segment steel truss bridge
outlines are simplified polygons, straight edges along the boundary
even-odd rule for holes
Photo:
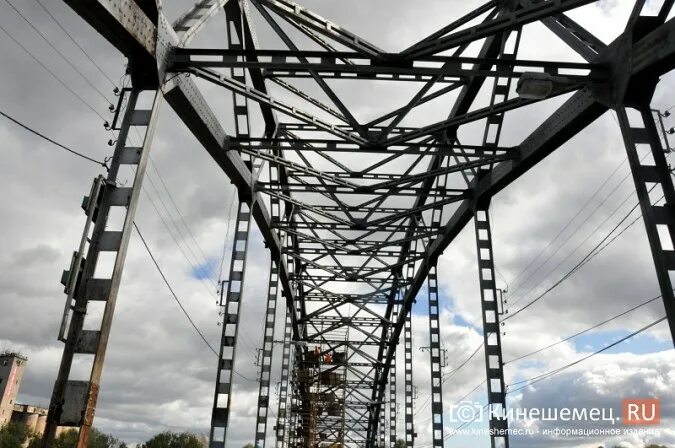
[[[166,101],[237,188],[239,200],[230,271],[222,297],[223,321],[209,447],[224,447],[229,423],[242,294],[246,287],[246,257],[251,225],[255,220],[271,256],[256,428],[256,446],[264,447],[269,424],[271,371],[275,347],[281,351],[281,387],[275,427],[277,447],[339,446],[393,446],[400,435],[410,447],[414,442],[411,306],[420,292],[427,294],[433,447],[444,446],[437,260],[467,224],[475,227],[482,309],[488,401],[492,407],[506,407],[500,329],[501,308],[495,282],[489,210],[490,199],[610,109],[618,115],[671,332],[675,336],[675,301],[670,275],[675,268],[675,253],[667,240],[675,241],[675,194],[660,132],[649,104],[660,77],[675,67],[675,22],[667,19],[675,0],[660,0],[655,14],[649,14],[644,0],[636,0],[624,32],[607,45],[565,14],[595,0],[492,0],[396,54],[387,51],[289,0],[200,0],[172,23],[164,16],[161,0],[63,0],[128,59],[132,86],[123,90],[112,127],[119,133],[108,173],[96,179],[85,204],[86,228],[65,286],[68,296],[60,338],[66,343],[51,402],[45,441],[49,447],[58,426],[81,427],[78,447],[87,447],[118,289],[160,105]],[[354,80],[367,102],[369,82],[415,83],[419,90],[408,103],[367,123],[359,122],[329,84],[332,79]],[[566,100],[516,147],[500,145],[505,113],[564,94]],[[525,25],[539,21],[585,62],[523,60],[518,54]],[[228,134],[197,83],[218,85],[232,94],[234,132]],[[219,48],[193,48],[189,44],[208,22],[224,9],[228,40]],[[448,104],[447,114],[424,126],[402,126],[423,105],[440,98]],[[260,47],[252,23],[253,14],[273,30],[283,50]],[[69,380],[72,364],[80,357],[94,355],[90,381]],[[105,311],[98,330],[85,330],[89,302],[103,302]],[[475,121],[484,125],[483,139],[459,142],[458,129]],[[97,261],[103,252],[116,259],[109,276],[95,276]],[[404,390],[404,435],[397,434],[397,388]],[[648,193],[654,184],[663,189],[665,204],[652,206]],[[120,169],[135,169],[134,183],[120,186],[116,181]],[[108,216],[121,210],[126,219],[115,229]],[[490,429],[507,429],[508,421],[492,417]],[[491,446],[508,447],[508,437],[494,435]],[[251,132],[253,114],[265,126],[260,133]],[[274,342],[274,329],[284,327],[283,344]],[[142,145],[130,144],[131,131],[143,136]],[[278,306],[286,309],[285,321],[274,321]],[[397,368],[404,370],[404,385],[396,384]],[[651,155],[649,165],[638,153],[638,149]],[[395,354],[401,342],[403,358]]]

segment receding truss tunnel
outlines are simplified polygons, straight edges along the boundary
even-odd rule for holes
[[[530,305],[526,303],[506,316],[495,274],[489,206],[492,198],[607,111],[617,111],[671,332],[675,336],[675,302],[670,274],[675,268],[675,254],[663,239],[675,240],[675,193],[665,155],[663,130],[649,103],[660,77],[675,67],[675,23],[669,17],[674,0],[645,8],[645,0],[633,0],[634,11],[620,36],[608,45],[571,19],[567,11],[596,2],[592,0],[495,0],[458,15],[458,19],[399,52],[388,51],[288,0],[200,0],[172,22],[165,16],[159,0],[64,0],[78,14],[128,58],[132,85],[122,91],[112,127],[118,137],[107,175],[96,179],[86,205],[86,228],[66,286],[68,300],[60,337],[66,344],[52,398],[45,441],[49,447],[58,426],[81,426],[79,447],[87,447],[116,299],[160,104],[167,103],[238,189],[238,206],[229,274],[221,296],[222,326],[209,447],[225,447],[234,390],[232,385],[239,338],[241,302],[245,300],[247,251],[254,221],[271,255],[266,308],[259,311],[264,328],[255,444],[262,448],[273,426],[277,447],[394,446],[399,437],[413,447],[418,425],[431,426],[434,447],[444,446],[443,366],[437,260],[467,225],[475,227],[484,341],[479,351],[486,357],[487,407],[507,407],[500,323]],[[413,92],[408,102],[364,123],[358,110],[344,102],[336,80],[362,92],[364,104],[378,102],[376,85],[403,86]],[[574,61],[530,60],[519,56],[519,48],[529,37],[523,28],[538,21],[579,56]],[[561,105],[518,145],[504,145],[502,137],[508,112],[556,98]],[[411,306],[422,294],[427,307],[429,372],[413,371]],[[417,423],[413,408],[414,374],[430,376],[431,421]],[[190,45],[211,20],[221,20],[224,10],[228,35],[212,49]],[[229,114],[234,131],[228,134],[206,88],[233,97]],[[70,381],[71,365],[81,355],[94,355],[90,381]],[[99,330],[85,329],[87,306],[95,300],[105,305]],[[271,370],[278,369],[281,380],[276,421],[270,422]],[[275,49],[258,45],[253,20],[277,38]],[[96,274],[97,261],[103,252],[116,260],[108,277]],[[116,177],[123,166],[135,169],[134,183],[120,185]],[[466,138],[460,131],[464,125],[481,126],[480,138]],[[447,112],[436,118],[423,111],[428,104],[443,104]],[[509,447],[508,436],[493,432],[492,447]],[[507,429],[508,419],[491,416],[490,430]],[[659,185],[665,202],[653,206],[649,192]],[[125,218],[116,229],[108,216],[121,210]],[[404,433],[398,434],[397,413],[404,413]],[[142,135],[142,145],[131,145],[130,135]],[[395,401],[401,389],[406,400],[398,408]],[[281,327],[285,338],[279,343],[273,337]],[[286,319],[275,319],[279,306],[285,310]],[[647,164],[639,151],[647,151],[652,164]]]

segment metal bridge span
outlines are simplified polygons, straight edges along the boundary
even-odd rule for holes
[[[675,269],[675,253],[664,239],[675,241],[675,192],[650,103],[660,77],[675,67],[675,22],[668,19],[674,0],[661,0],[655,13],[648,14],[644,0],[633,0],[634,11],[620,36],[607,45],[565,14],[594,0],[491,0],[399,53],[389,52],[289,0],[200,0],[171,23],[163,13],[162,0],[63,0],[128,59],[132,86],[121,93],[113,129],[119,134],[108,174],[95,180],[87,202],[85,235],[73,261],[67,286],[68,300],[60,337],[66,344],[51,403],[45,442],[49,446],[58,426],[81,427],[79,447],[86,447],[94,416],[106,348],[129,240],[160,105],[167,103],[236,186],[239,196],[235,237],[227,286],[222,296],[223,322],[209,446],[224,447],[229,421],[242,292],[246,287],[246,255],[252,222],[260,229],[271,258],[256,428],[256,446],[264,446],[267,432],[274,426],[277,447],[350,446],[393,446],[398,436],[414,446],[413,388],[411,307],[420,290],[428,295],[429,342],[433,447],[444,446],[437,259],[467,224],[475,226],[483,323],[488,403],[494,407],[506,407],[500,329],[502,310],[495,280],[489,210],[491,198],[607,111],[617,111],[671,331],[675,336],[675,301],[669,273]],[[367,92],[368,82],[414,83],[419,89],[408,103],[367,123],[359,122],[330,84],[332,79],[350,80]],[[540,21],[585,62],[522,60],[518,54],[525,25]],[[505,113],[562,95],[567,99],[516,147],[500,144]],[[199,85],[208,82],[232,93],[234,132],[228,135]],[[225,11],[228,41],[218,48],[195,48],[189,45],[210,20],[218,20]],[[280,400],[275,423],[269,425],[270,378],[275,347],[282,352]],[[425,104],[446,97],[447,114],[417,128],[401,125]],[[252,25],[254,15],[274,32],[283,50],[260,47]],[[71,366],[78,357],[94,355],[90,381],[70,381]],[[99,330],[84,330],[89,301],[104,302],[105,310]],[[477,121],[484,124],[483,139],[459,142],[458,128]],[[94,276],[100,253],[114,254],[116,262],[108,278]],[[121,186],[116,181],[120,168],[136,170],[133,184]],[[648,187],[661,186],[666,204],[651,205]],[[126,215],[121,227],[113,228],[107,217],[116,210]],[[250,125],[254,115],[263,121],[264,132],[255,134]],[[492,447],[509,447],[508,437],[492,436]],[[133,130],[143,136],[143,145],[131,145],[128,136]],[[491,418],[490,429],[507,429],[507,420]],[[404,434],[397,434],[396,413],[404,412]],[[643,165],[637,148],[646,149],[654,163]],[[275,344],[274,329],[284,327],[284,343]],[[278,305],[286,309],[286,321],[274,321]],[[397,410],[397,390],[404,390],[405,402]],[[403,369],[404,384],[396,384],[397,369]],[[145,95],[154,99],[146,105],[138,99]],[[480,94],[490,98],[486,105],[477,100]]]

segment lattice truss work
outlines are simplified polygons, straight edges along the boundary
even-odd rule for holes
[[[260,229],[272,260],[265,333],[263,373],[256,424],[256,443],[265,446],[273,345],[271,328],[284,329],[283,353],[282,398],[275,427],[278,446],[393,445],[396,437],[415,444],[410,367],[410,310],[420,290],[427,285],[430,340],[424,341],[430,357],[433,446],[443,446],[441,359],[437,258],[474,217],[481,275],[476,300],[482,303],[490,404],[504,406],[504,389],[499,332],[499,319],[488,211],[490,199],[609,109],[618,110],[672,332],[675,328],[675,311],[669,273],[675,265],[657,228],[664,225],[673,237],[675,194],[649,104],[659,78],[675,66],[675,23],[667,19],[674,0],[657,1],[645,8],[645,0],[634,0],[634,11],[624,32],[608,45],[571,19],[566,11],[596,2],[592,0],[494,0],[488,2],[398,53],[391,53],[289,0],[201,0],[172,23],[164,14],[160,0],[64,0],[128,58],[133,84],[131,105],[141,91],[159,92],[151,110],[126,109],[113,164],[138,164],[137,182],[142,178],[157,107],[163,98],[238,188],[240,203],[229,287],[223,301],[224,319],[211,434],[211,447],[224,447],[233,390],[231,383],[238,333],[240,300],[246,300],[245,260],[251,222]],[[47,440],[59,424],[91,427],[106,343],[138,193],[135,186],[120,192],[113,179],[100,183],[87,222],[96,226],[88,257],[76,257],[68,298],[74,317],[64,320],[65,353],[51,406]],[[564,102],[518,145],[503,145],[500,139],[508,112],[563,95]],[[539,21],[579,56],[573,62],[519,59],[519,45],[528,39],[527,25]],[[365,123],[343,100],[346,84],[362,98],[362,107],[379,102],[375,85],[415,86],[410,101]],[[228,33],[211,48],[194,48],[190,42],[212,20],[221,20],[224,11]],[[68,381],[73,356],[94,353],[96,357],[90,382]],[[107,305],[101,330],[81,330],[88,300],[105,300]],[[118,253],[112,279],[93,279],[93,263],[102,249]],[[222,88],[222,95],[232,95],[233,105],[226,118],[216,114],[210,104],[219,100],[212,87],[208,98],[199,90],[209,83]],[[127,206],[127,224],[118,232],[105,232],[105,217],[112,206]],[[130,148],[125,142],[128,128],[141,125],[148,129],[143,148]],[[405,418],[396,415],[396,371],[406,373],[404,404]],[[667,204],[652,207],[646,185],[661,184]],[[259,44],[252,21],[274,38],[274,46]],[[482,126],[481,138],[463,137],[459,129],[468,124]],[[642,166],[636,151],[645,146],[653,153],[654,165]],[[443,117],[432,117],[422,106],[441,103],[447,110]],[[274,320],[277,293],[288,318]],[[494,438],[492,446],[508,446],[507,438]],[[633,108],[644,118],[639,124],[632,122]],[[507,427],[507,421],[490,421],[491,428]],[[86,446],[87,430],[81,432],[80,446]]]

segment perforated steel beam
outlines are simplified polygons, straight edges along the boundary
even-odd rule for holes
[[[229,271],[227,289],[226,293],[220,297],[223,310],[222,330],[217,369],[215,394],[212,413],[209,443],[209,448],[225,448],[229,426],[233,389],[233,384],[239,327],[241,315],[241,301],[243,297],[249,234],[251,225],[251,210],[246,202],[239,201]]]
[[[675,296],[673,289],[672,276],[675,271],[675,252],[671,248],[675,242],[675,190],[673,186],[672,174],[660,136],[654,120],[653,112],[647,103],[643,102],[634,108],[622,108],[617,111],[633,179],[649,242],[672,339],[675,341]]]
[[[87,448],[98,396],[105,357],[128,247],[134,224],[134,220],[162,98],[156,91],[144,92],[154,97],[151,109],[146,109],[137,102],[142,89],[129,89],[122,93],[126,101],[125,111],[120,111],[123,117],[107,176],[95,180],[90,196],[85,198],[84,208],[88,215],[88,222],[78,254],[74,259],[76,263],[71,267],[66,288],[68,296],[61,334],[67,335],[59,369],[52,394],[42,445],[46,448],[52,447],[58,426],[80,427],[77,448]],[[71,370],[74,362],[81,361],[90,355],[94,356],[88,381],[71,380]],[[119,186],[118,177],[120,169],[126,165],[135,170],[133,182],[130,186]],[[114,256],[113,270],[97,267],[101,254]],[[103,303],[104,307],[100,321],[86,312],[95,303]],[[142,145],[138,147],[132,144],[128,134],[133,130],[142,135]],[[121,212],[124,217],[122,225],[109,219],[110,212]],[[89,224],[94,224],[90,237]],[[71,310],[73,315],[68,319]]]
[[[291,353],[291,336],[292,334],[290,317],[286,314],[281,364],[281,372],[279,392],[279,400],[277,413],[276,434],[276,448],[285,448],[289,434],[289,421],[288,398],[290,371]]]
[[[396,355],[394,352],[391,363],[389,374],[389,392],[388,397],[389,403],[389,448],[395,448],[397,439],[397,380]],[[397,305],[394,310],[396,312],[398,307]]]
[[[255,444],[256,447],[264,448],[266,443],[268,415],[270,404],[270,392],[272,365],[274,354],[274,331],[276,319],[278,288],[278,271],[275,261],[271,260],[264,325],[263,342],[262,350],[260,354],[259,365],[260,370],[259,383],[259,388],[256,419]]]
[[[488,398],[490,439],[492,448],[509,448],[508,421],[498,416],[505,415],[506,407],[506,391],[504,377],[501,340],[500,315],[502,311],[499,306],[495,276],[494,254],[492,242],[492,234],[489,215],[489,201],[482,201],[477,206],[474,219],[479,273],[479,284],[481,303]]]

